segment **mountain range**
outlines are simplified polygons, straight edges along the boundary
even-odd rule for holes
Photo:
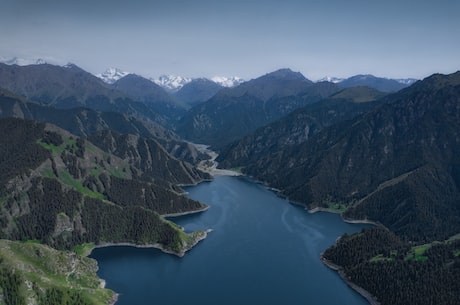
[[[449,75],[435,74],[396,93],[376,97],[374,102],[351,103],[346,99],[331,100],[334,96],[296,111],[277,121],[258,129],[255,133],[235,142],[222,152],[218,160],[222,166],[235,168],[277,190],[282,195],[312,211],[329,211],[341,213],[344,220],[370,222],[377,226],[356,234],[342,236],[335,245],[324,252],[322,258],[326,265],[339,272],[345,280],[367,290],[365,294],[372,304],[456,304],[459,298],[460,255],[460,158],[460,72]],[[341,91],[336,96],[351,96],[347,92]]]
[[[438,238],[445,238],[456,233],[455,223],[459,220],[460,214],[456,211],[460,197],[457,171],[460,131],[458,107],[460,72],[449,76],[435,75],[397,93],[385,96],[377,101],[378,107],[371,107],[352,120],[341,119],[327,128],[321,128],[322,121],[315,110],[304,108],[302,113],[294,113],[285,119],[267,126],[259,132],[268,136],[262,143],[269,143],[280,139],[278,128],[292,126],[282,134],[292,137],[272,149],[263,149],[253,140],[242,140],[249,144],[237,143],[222,158],[231,167],[244,166],[244,172],[281,190],[282,194],[295,201],[302,202],[310,208],[320,207],[327,208],[334,203],[339,203],[349,209],[344,213],[345,217],[377,221],[394,231],[411,240],[423,240],[428,241]],[[296,126],[319,130],[309,135],[292,140]],[[308,113],[316,125],[309,125],[304,122]],[[430,188],[416,191],[419,186],[430,184]],[[423,212],[426,208],[433,212],[429,216]],[[258,150],[251,149],[249,145],[255,145]],[[351,110],[341,110],[342,115]],[[253,156],[248,161],[244,156]],[[400,218],[408,219],[401,223]],[[254,138],[261,139],[256,133]],[[317,108],[325,102],[319,102]],[[381,202],[388,202],[384,207]],[[332,116],[326,116],[330,121]],[[414,208],[408,208],[411,203]]]
[[[211,157],[197,149],[191,142],[206,144],[219,151],[218,163],[221,167],[234,168],[278,191],[280,196],[284,196],[312,211],[330,211],[340,213],[345,220],[372,222],[376,226],[356,234],[346,235],[322,254],[323,261],[337,270],[348,280],[364,288],[383,305],[418,304],[457,304],[460,290],[460,226],[460,72],[447,75],[435,74],[420,81],[383,79],[368,75],[358,75],[345,80],[331,79],[315,82],[290,69],[281,69],[227,88],[215,80],[175,78],[175,89],[165,89],[167,77],[162,86],[145,77],[113,69],[99,78],[74,65],[56,66],[40,62],[24,66],[18,61],[0,65],[0,210],[0,238],[13,241],[2,241],[0,253],[0,303],[6,299],[5,304],[26,304],[26,298],[60,298],[59,304],[71,299],[80,301],[68,304],[95,304],[87,298],[95,291],[94,268],[85,269],[92,284],[67,286],[57,285],[52,290],[45,284],[54,279],[40,270],[45,279],[30,277],[26,268],[37,270],[47,255],[60,256],[61,270],[72,270],[72,264],[91,264],[90,260],[72,259],[73,252],[108,243],[154,244],[165,251],[181,255],[205,236],[207,232],[186,233],[164,216],[201,211],[207,206],[183,196],[181,185],[196,184],[212,177],[198,169],[198,164]],[[101,290],[101,301],[96,304],[107,304],[111,293]],[[21,283],[26,281],[33,283],[27,287]],[[57,272],[54,280],[63,274]]]
[[[169,93],[174,93],[180,90],[184,86],[189,83],[195,80],[201,80],[205,79],[201,77],[197,78],[193,78],[171,75],[164,74],[157,78],[148,78],[153,82],[162,87]],[[100,78],[105,82],[109,84],[113,84],[114,83],[123,77],[131,73],[123,71],[117,68],[109,67],[105,72],[95,75]],[[216,76],[206,80],[211,81],[221,87],[233,87],[238,85],[244,82],[244,80],[238,77]],[[6,61],[7,64],[11,64],[11,61]]]
[[[243,136],[247,135],[257,128],[273,121],[300,107],[317,102],[340,89],[334,84],[325,82],[315,83],[305,78],[302,74],[286,69],[281,69],[244,83],[236,87],[222,89],[210,99],[192,108],[180,121],[176,131],[183,137],[199,143],[206,143],[211,145],[215,148],[220,148]]]

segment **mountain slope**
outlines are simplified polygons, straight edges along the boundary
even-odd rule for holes
[[[7,305],[47,304],[87,305],[92,304],[105,305],[114,301],[114,293],[101,287],[101,281],[97,276],[97,262],[92,259],[79,256],[72,252],[66,251],[58,251],[47,246],[31,242],[16,242],[5,240],[0,240],[0,303]]]
[[[216,148],[220,148],[252,132],[257,128],[273,121],[298,108],[315,102],[337,91],[337,87],[330,83],[321,83],[315,84],[308,80],[300,74],[287,69],[282,69],[244,83],[234,88],[224,88],[209,100],[191,109],[181,121],[177,130],[180,135],[195,142],[210,144]]]
[[[191,78],[178,76],[170,75],[162,75],[157,79],[153,79],[151,80],[169,92],[172,93],[176,92],[181,89],[181,88],[192,80]]]
[[[185,105],[191,107],[206,101],[216,94],[220,90],[224,87],[218,84],[213,81],[203,78],[199,78],[193,80],[185,85],[179,90],[174,94],[175,98],[180,102]]]
[[[0,181],[0,237],[18,240],[38,240],[56,248],[69,249],[78,244],[90,242],[96,243],[125,242],[140,244],[156,244],[166,250],[181,254],[203,236],[197,233],[187,234],[158,215],[202,210],[205,205],[178,195],[177,183],[188,183],[193,173],[174,159],[167,162],[157,162],[156,158],[149,159],[157,165],[169,164],[165,169],[144,167],[139,169],[131,163],[107,152],[101,150],[89,142],[74,136],[54,126],[16,119],[1,119],[0,129],[4,135],[0,140],[0,167],[2,175]],[[163,171],[174,168],[175,181],[167,181]],[[133,154],[144,154],[135,151],[136,147],[129,147]]]
[[[115,112],[100,112],[86,108],[60,109],[33,103],[10,92],[0,89],[0,117],[14,117],[52,123],[78,136],[87,137],[104,130],[112,130],[118,133],[136,135],[155,139],[172,155],[182,160],[195,164],[206,157],[199,153],[194,146],[185,142],[177,135],[173,132],[149,120],[140,120],[132,116]]]
[[[105,72],[95,75],[99,78],[102,79],[105,83],[109,84],[113,84],[114,83],[120,79],[131,73],[122,71],[119,69],[111,67],[112,68],[108,68]]]
[[[460,102],[460,73],[450,75],[435,75],[406,89],[385,98],[384,105],[350,122],[344,122],[325,129],[306,142],[260,159],[257,163],[247,167],[246,172],[281,190],[283,194],[310,207],[326,207],[339,203],[350,208],[343,216],[378,221],[405,238],[418,241],[445,238],[460,231],[459,187],[460,115],[458,106]]]
[[[134,100],[141,102],[154,112],[159,114],[167,118],[169,124],[171,124],[182,116],[185,112],[185,108],[179,104],[162,88],[160,86],[149,80],[140,76],[133,74],[128,74],[114,83],[112,87],[126,94]]]
[[[127,95],[114,89],[100,79],[74,65],[68,65],[63,67],[46,64],[37,65],[21,66],[0,64],[0,88],[8,90],[18,95],[38,103],[43,104],[62,109],[68,109],[80,107],[87,107],[98,111],[115,112],[132,115],[142,118],[146,118],[161,123],[166,119],[162,115],[154,112],[143,104],[135,101],[127,97]]]
[[[357,75],[338,82],[338,84],[341,88],[345,88],[361,86],[365,86],[376,89],[383,92],[395,92],[401,90],[414,82],[409,80],[404,83],[403,82],[392,79],[377,77],[367,74],[369,75]]]
[[[460,229],[460,72],[449,75],[434,75],[394,94],[383,97],[376,108],[349,121],[344,121],[323,129],[302,143],[282,143],[275,152],[269,149],[263,154],[265,140],[256,138],[262,148],[258,155],[241,170],[279,190],[281,194],[312,209],[340,212],[345,219],[376,222],[376,227],[355,234],[342,236],[333,247],[326,250],[322,255],[323,262],[332,269],[338,271],[342,278],[362,293],[375,304],[390,305],[421,304],[457,304],[459,299],[460,251],[459,233]],[[243,156],[243,162],[247,156],[241,153],[234,158]],[[286,131],[290,131],[289,124],[285,124]],[[250,154],[240,148],[239,152]]]
[[[278,153],[290,147],[297,146],[305,142],[325,127],[336,124],[343,121],[349,120],[360,114],[362,114],[379,105],[379,102],[374,101],[383,94],[370,88],[360,88],[355,88],[345,89],[327,99],[318,102],[312,105],[306,106],[295,111],[275,122],[259,128],[253,133],[241,139],[222,150],[217,160],[221,167],[228,168],[239,167],[256,166],[257,162],[269,154]]]

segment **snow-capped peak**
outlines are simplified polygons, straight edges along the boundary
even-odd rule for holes
[[[394,79],[398,82],[405,85],[409,86],[416,82],[417,81],[419,80],[412,78],[406,78],[404,79]]]
[[[165,89],[172,92],[178,91],[181,88],[186,84],[192,81],[194,79],[180,76],[168,75],[162,75],[157,79],[151,79],[151,80]]]
[[[211,78],[212,81],[224,87],[234,87],[244,82],[245,81],[241,78],[237,77],[229,77],[219,76],[215,76]]]
[[[325,81],[335,83],[339,83],[343,81],[345,79],[341,78],[327,76],[317,81],[318,82],[323,82]]]
[[[127,72],[126,72],[119,69],[118,68],[110,67],[104,72],[96,75],[97,77],[101,79],[105,82],[109,84],[113,84],[114,83],[118,80],[131,73]]]
[[[44,60],[40,58],[36,59],[27,59],[15,57],[7,59],[8,58],[0,58],[0,62],[1,62],[8,65],[16,65],[20,66],[33,65],[39,65],[48,63]]]

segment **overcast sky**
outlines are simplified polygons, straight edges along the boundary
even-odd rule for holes
[[[226,0],[4,0],[0,0],[0,57],[42,58],[52,63],[74,63],[91,73],[99,73],[111,66],[150,77],[156,77],[162,74],[171,74],[191,77],[235,76],[251,79],[280,68],[286,67],[301,72],[308,78],[315,80],[327,76],[347,77],[357,74],[371,74],[384,77],[409,77],[422,78],[436,72],[449,73],[460,70],[460,0],[327,0],[323,1],[297,0]]]

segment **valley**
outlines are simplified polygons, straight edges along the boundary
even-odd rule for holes
[[[80,255],[112,249],[111,245],[143,247],[154,247],[168,253],[200,260],[201,250],[214,243],[220,234],[213,226],[199,226],[186,220],[188,227],[181,228],[183,219],[207,219],[204,215],[226,218],[226,225],[249,227],[233,237],[231,233],[221,237],[221,248],[234,238],[247,241],[247,249],[267,232],[250,226],[263,222],[265,212],[272,211],[273,227],[263,225],[275,236],[278,221],[284,225],[279,230],[287,234],[272,243],[288,238],[290,229],[309,214],[302,210],[334,212],[348,222],[368,222],[374,224],[361,231],[330,222],[331,226],[340,226],[315,250],[314,259],[335,267],[347,281],[364,289],[380,304],[454,304],[460,297],[459,241],[460,225],[460,72],[445,75],[435,74],[419,81],[400,81],[361,75],[337,82],[314,82],[289,69],[280,69],[248,81],[219,79],[220,83],[204,78],[181,80],[180,88],[166,90],[167,81],[156,82],[138,75],[112,71],[101,79],[75,65],[57,66],[44,63],[23,66],[0,64],[0,225],[1,251],[0,304],[107,304],[113,301],[114,292],[99,287],[94,260]],[[246,202],[244,190],[251,191],[261,185],[239,183],[248,178],[278,191],[278,199],[291,208],[290,201],[302,206],[285,221],[282,206],[276,212],[254,197],[253,219],[243,223],[244,210],[214,215],[213,208],[222,209],[214,199],[229,191],[223,199],[229,205]],[[307,250],[316,239],[312,237],[306,242],[284,248],[293,254]],[[207,187],[213,196],[202,199],[184,194]],[[50,266],[45,263],[49,256],[63,258]],[[308,225],[302,222],[295,230],[302,240],[301,228]],[[319,237],[324,231],[305,231]],[[345,232],[343,236],[332,246],[333,240]],[[80,265],[89,266],[77,272]],[[206,201],[217,206],[209,208]]]

